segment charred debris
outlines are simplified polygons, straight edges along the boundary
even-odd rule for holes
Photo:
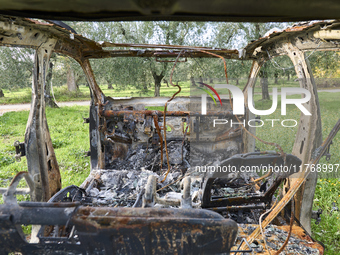
[[[4,192],[4,205],[0,205],[1,252],[20,252],[24,254],[100,254],[194,254],[199,253],[228,254],[280,252],[284,249],[285,254],[323,254],[323,247],[309,236],[310,196],[303,191],[311,184],[306,180],[307,176],[315,179],[308,169],[302,172],[271,173],[261,177],[257,173],[199,171],[195,166],[234,166],[238,169],[242,166],[260,166],[265,164],[298,168],[306,163],[316,163],[324,154],[340,126],[340,121],[322,144],[320,113],[316,89],[311,71],[304,53],[310,50],[338,50],[340,38],[336,32],[340,27],[338,22],[319,22],[294,26],[283,31],[277,31],[246,46],[242,51],[189,46],[98,43],[74,33],[59,25],[25,18],[0,16],[0,46],[30,47],[36,49],[31,109],[25,135],[25,142],[17,145],[17,157],[27,156],[28,172],[20,172]],[[301,117],[292,154],[284,152],[278,144],[258,138],[253,127],[245,124],[228,129],[218,127],[212,131],[205,123],[214,118],[222,118],[243,123],[254,117],[247,107],[243,116],[233,115],[233,99],[222,99],[225,108],[224,112],[208,111],[204,117],[200,113],[200,98],[179,96],[181,88],[170,81],[179,90],[170,98],[146,98],[114,99],[104,95],[96,82],[88,59],[95,58],[122,57],[141,57],[174,58],[173,72],[179,57],[214,57],[253,61],[248,82],[242,92],[252,89],[261,66],[272,58],[281,55],[288,55],[292,61],[302,87],[311,91],[311,98],[307,107],[314,115]],[[80,187],[72,186],[61,189],[61,179],[48,128],[45,112],[44,96],[45,82],[49,59],[53,51],[76,59],[83,69],[90,87],[91,101],[89,121],[91,173]],[[24,238],[19,224],[34,224],[30,244]],[[274,146],[277,150],[255,152],[255,139]],[[32,201],[17,203],[15,196],[19,193],[29,193]],[[26,178],[30,190],[15,189],[21,178]],[[163,107],[163,110],[148,110],[149,106]],[[213,102],[207,101],[208,109],[213,109]],[[114,50],[118,47],[130,48],[125,50]],[[224,65],[227,83],[227,71]]]

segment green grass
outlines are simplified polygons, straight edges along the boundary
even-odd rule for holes
[[[62,182],[63,188],[72,184],[79,185],[88,176],[90,169],[90,164],[89,157],[85,157],[85,153],[90,149],[89,143],[88,124],[83,124],[83,117],[88,117],[89,107],[81,106],[74,106],[55,109],[47,108],[47,117],[52,140],[62,176]],[[14,159],[15,152],[13,144],[16,140],[23,142],[29,111],[22,111],[20,112],[9,112],[0,117],[0,174],[1,186],[7,186],[11,178],[17,173],[21,171],[27,171],[27,162],[25,157],[22,157],[21,162],[16,162]]]
[[[115,97],[154,97],[154,87],[150,88],[146,91],[139,90],[132,86],[127,85],[122,87],[114,87],[114,89],[107,89],[107,86],[100,86],[103,92],[106,96]],[[69,92],[66,85],[58,87],[54,87],[54,95],[57,102],[77,101],[81,101],[90,100],[90,92],[88,87],[84,86],[79,86],[79,90],[74,92]],[[4,97],[0,99],[0,104],[12,104],[31,103],[31,88],[24,88],[14,91],[10,91],[6,89],[3,89]],[[164,84],[162,84],[160,92],[162,96],[171,96],[179,89],[176,87],[171,87],[173,86],[168,87]],[[182,88],[182,93],[189,95],[190,89],[188,82],[180,82],[179,84]]]
[[[90,169],[90,165],[89,158],[84,156],[89,147],[88,124],[82,124],[82,117],[88,117],[88,107],[73,106],[75,107],[65,107],[58,109],[53,109],[47,108],[47,116],[52,139],[59,165],[62,177],[62,183],[63,187],[73,184],[80,185],[84,179],[88,176]],[[314,209],[323,208],[322,220],[320,224],[316,225],[313,220],[312,227],[313,236],[324,243],[327,248],[326,254],[333,255],[340,253],[340,227],[339,212],[330,213],[333,201],[340,208],[340,180],[337,175],[335,178],[318,180],[315,194]],[[20,171],[27,171],[26,158],[22,158],[21,162],[14,161],[14,149],[13,144],[15,140],[23,141],[28,115],[28,111],[21,112],[9,112],[0,117],[0,186],[6,187],[15,174]],[[319,92],[322,119],[323,137],[324,139],[340,117],[339,110],[339,103],[340,93]],[[257,128],[257,135],[263,139],[269,141],[274,141],[281,145],[286,152],[291,152],[294,143],[297,127],[291,128],[283,128],[279,123],[275,124],[275,131],[274,133],[268,122],[262,127]],[[279,105],[277,111],[270,116],[262,116],[262,120],[267,119],[299,119],[300,112],[295,106],[288,106],[288,116],[282,117],[280,111]],[[332,156],[330,161],[328,162],[323,157],[320,163],[330,163],[331,164],[340,163],[340,133],[334,138],[331,150]],[[134,91],[131,87],[128,91],[103,90],[106,94],[114,97],[119,96],[140,96],[137,94],[130,95]],[[255,95],[256,109],[268,109],[271,105],[271,101],[259,101],[261,95]],[[161,91],[163,90],[162,95],[171,96],[176,90],[176,88],[167,88],[163,86]],[[275,149],[257,142],[256,146],[262,150],[271,149]],[[188,84],[183,84],[183,91],[182,95],[188,95],[189,88]],[[86,87],[81,87],[80,91],[85,94]],[[28,196],[20,198],[27,201]],[[149,97],[154,93],[151,91]]]
[[[133,86],[128,85],[120,86],[115,86],[114,84],[114,89],[108,89],[106,85],[99,85],[105,95],[112,97],[154,97],[154,87],[149,87],[147,91],[144,91]],[[90,100],[90,95],[89,88],[83,85],[79,86],[79,90],[74,92],[69,92],[66,85],[58,87],[53,87],[54,93],[55,98],[57,102],[78,101]],[[12,104],[31,103],[31,88],[20,88],[22,89],[13,90],[3,89],[4,97],[0,99],[0,104]],[[299,86],[297,82],[291,81],[279,81],[279,84],[274,84],[274,82],[270,80],[269,88],[269,92],[272,92],[272,87],[294,87]],[[179,89],[170,85],[167,88],[166,84],[162,84],[160,91],[161,96],[171,96]],[[190,82],[178,82],[182,89],[181,94],[184,95],[190,95]],[[259,84],[259,80],[258,78],[255,89],[255,93],[261,93],[261,89]],[[241,79],[238,87],[242,89],[246,83],[246,79]],[[236,84],[234,80],[230,80],[229,83],[234,85]]]

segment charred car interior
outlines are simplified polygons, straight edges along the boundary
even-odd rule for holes
[[[301,254],[323,254],[325,248],[309,235],[312,210],[309,189],[316,177],[308,168],[299,172],[293,171],[265,176],[195,171],[196,160],[221,166],[235,166],[238,170],[241,166],[266,164],[299,168],[307,163],[316,163],[323,156],[340,127],[340,119],[328,137],[322,140],[319,102],[315,83],[305,52],[313,50],[340,50],[340,21],[327,21],[299,24],[282,31],[278,31],[250,43],[242,50],[235,50],[173,45],[117,44],[113,42],[98,43],[51,22],[8,16],[0,16],[0,46],[27,47],[35,49],[31,107],[24,142],[16,146],[18,155],[27,157],[28,171],[17,174],[8,188],[2,191],[5,204],[0,204],[0,254],[15,252],[26,254],[245,254],[274,252],[278,254],[286,247],[285,254],[294,254],[290,249],[294,244],[300,247]],[[91,68],[90,59],[122,57],[144,57],[173,58],[175,67],[179,57],[198,58],[221,58],[221,66],[225,58],[253,62],[248,81],[243,90],[244,94],[253,89],[258,74],[264,63],[272,58],[286,54],[292,61],[301,87],[311,92],[311,99],[305,106],[314,116],[301,115],[293,151],[284,153],[279,145],[272,143],[278,151],[255,151],[256,132],[256,128],[246,124],[226,129],[221,126],[212,133],[201,123],[208,118],[220,118],[247,123],[254,116],[245,103],[245,115],[233,115],[233,101],[231,97],[222,100],[226,110],[222,112],[212,112],[213,101],[207,100],[208,113],[203,116],[200,112],[200,97],[182,97],[176,93],[173,97],[116,99],[104,95],[97,83]],[[91,173],[81,185],[62,188],[58,164],[51,141],[45,111],[44,93],[49,60],[52,51],[75,59],[83,69],[91,92],[91,104],[88,120],[90,145]],[[20,227],[21,223],[34,225],[30,242],[26,242]],[[15,194],[30,193],[31,202],[17,202]],[[26,180],[29,190],[17,189],[17,185],[22,178]],[[282,185],[284,193],[279,201],[274,195]],[[218,155],[219,162],[210,162],[212,154]],[[150,107],[162,107],[163,110],[149,110]]]

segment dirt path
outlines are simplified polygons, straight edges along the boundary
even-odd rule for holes
[[[28,103],[26,104],[14,104],[4,105],[0,105],[0,116],[4,114],[2,113],[13,111],[15,111],[30,110],[30,104]],[[69,106],[79,105],[82,106],[88,106],[90,105],[90,101],[73,101],[71,102],[62,102],[58,103],[59,108],[60,107]]]

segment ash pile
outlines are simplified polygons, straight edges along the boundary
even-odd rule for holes
[[[123,163],[119,166],[124,166],[124,170],[92,170],[84,185],[86,197],[89,206],[130,207],[180,208],[202,208],[212,210],[216,208],[204,208],[203,203],[207,174],[196,170],[178,161],[171,161],[171,169],[164,182],[159,182],[165,178],[167,169],[166,158],[162,158],[164,163],[160,168],[160,151],[150,151],[152,157],[145,156],[146,149],[142,148],[134,153],[126,164]],[[216,178],[213,183],[213,188],[209,189],[211,197],[228,199],[237,198],[248,198],[252,196],[262,195],[276,183],[272,181],[264,181],[261,186],[251,185],[258,176],[252,176],[240,172],[238,175],[227,178]],[[257,204],[247,203],[248,209],[228,210],[218,211],[222,216],[235,220],[239,225],[239,233],[233,250],[237,249],[243,239],[247,238],[258,226],[260,217],[266,209],[249,209]],[[279,227],[271,225],[264,229],[264,237],[259,238],[249,245],[249,249],[259,254],[267,254],[267,251],[274,252],[282,246],[288,234],[287,225]],[[304,233],[295,230],[290,238],[283,254],[320,254],[316,242],[311,242]],[[180,155],[181,155],[181,142],[172,142],[168,144],[169,155]],[[190,150],[185,143],[183,147],[184,154],[183,159],[187,158],[187,154]],[[139,168],[141,162],[146,165]],[[176,160],[175,156],[169,157]]]
[[[253,243],[250,243],[248,249],[253,251],[257,254],[276,254],[276,252],[284,243],[288,236],[289,226],[277,226],[272,224],[267,226],[263,231],[263,235],[258,237]],[[324,254],[321,252],[323,250],[322,245],[314,241],[307,235],[297,226],[293,226],[293,230],[289,239],[288,243],[284,249],[280,254],[294,255],[298,254],[309,255],[313,255]],[[239,224],[238,227],[239,229],[237,239],[232,250],[236,250],[240,243],[250,235],[259,225],[245,224]]]
[[[148,180],[153,175],[157,181],[156,188],[161,189],[167,187],[158,193],[163,198],[173,200],[179,200],[181,197],[181,183],[172,183],[182,177],[182,173],[181,168],[174,168],[168,175],[165,181],[161,183],[157,180],[163,180],[166,170],[161,171],[163,174],[155,172],[143,168],[140,170],[93,170],[85,182],[92,182],[86,190],[87,197],[92,202],[88,205],[96,206],[129,207],[142,207],[142,198],[144,195]],[[199,194],[202,178],[195,176],[196,180],[191,183],[191,191],[195,197],[196,207],[199,207]],[[158,204],[153,206],[166,208],[173,207],[179,207],[180,203]]]
[[[189,167],[184,174],[182,165],[173,165],[170,172],[164,182],[160,182],[165,176],[167,168],[162,170],[154,171],[149,170],[142,167],[140,170],[92,170],[91,174],[84,183],[88,183],[86,190],[88,205],[93,206],[126,207],[147,207],[170,208],[202,208],[203,187],[205,174],[201,172],[197,172]],[[244,175],[233,179],[217,180],[214,189],[211,190],[212,195],[222,196],[228,198],[254,195],[260,192],[253,187],[242,184],[251,183],[251,177]],[[225,211],[221,213],[224,217],[234,219],[237,223],[258,224],[258,220],[263,210],[256,209],[252,210]],[[153,191],[149,200],[154,201],[150,204],[143,204],[143,198],[145,198],[148,189]],[[150,185],[150,180],[153,181]],[[238,188],[236,184],[240,185]]]
[[[161,171],[160,170],[161,154],[161,150],[160,146],[140,144],[133,150],[129,150],[124,158],[115,158],[108,154],[106,155],[107,159],[106,169],[123,170],[135,170],[142,169],[149,170],[155,172]],[[190,151],[190,146],[188,142],[176,141],[170,141],[167,145],[169,160],[170,164],[176,168],[181,168],[183,172],[186,169],[190,167],[189,163]],[[165,150],[163,147],[163,163],[162,168],[167,169],[167,160]]]

